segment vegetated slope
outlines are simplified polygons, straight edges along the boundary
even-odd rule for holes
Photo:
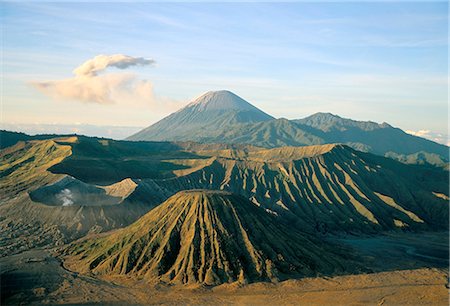
[[[313,134],[303,127],[287,119],[274,119],[268,121],[235,125],[219,130],[215,130],[204,136],[201,134],[195,136],[197,141],[211,143],[221,141],[228,143],[233,143],[248,144],[268,148],[287,146],[303,146],[323,144],[327,142],[324,139]]]
[[[53,139],[21,142],[0,151],[0,229],[2,233],[0,240],[0,256],[16,253],[38,246],[50,246],[68,242],[93,232],[100,232],[128,225],[173,194],[167,191],[136,185],[141,178],[175,177],[177,171],[189,172],[198,168],[198,164],[209,163],[208,157],[200,156],[182,149],[182,147],[203,149],[205,145],[198,145],[191,143],[176,144],[164,142],[142,143],[119,141],[79,136],[57,137]],[[236,147],[228,145],[215,145],[209,147],[216,150]],[[138,189],[145,195],[129,197],[135,190]],[[178,159],[189,159],[188,163],[178,163]]]
[[[115,183],[128,178],[163,178],[174,176],[173,171],[189,168],[188,166],[167,162],[165,160],[188,159],[203,159],[204,157],[198,156],[193,153],[183,150],[181,146],[175,143],[165,142],[141,142],[119,141],[79,136],[76,142],[70,143],[73,153],[61,162],[51,167],[50,171],[54,173],[63,174],[69,174],[74,177],[87,183],[92,183],[100,185],[107,185]]]
[[[344,143],[356,149],[382,155],[391,152],[405,155],[414,154],[422,151],[440,156],[444,161],[448,162],[449,150],[447,146],[422,138],[411,135],[386,123],[379,124],[371,121],[358,121],[344,118],[328,113],[317,113],[305,118],[296,120],[276,119],[258,109],[234,94],[227,91],[208,92],[187,106],[128,138],[129,140],[174,141],[194,141],[208,143],[222,143],[245,144],[270,148],[284,146],[303,146],[334,143]]]
[[[264,149],[250,146],[184,143],[117,141],[83,137],[23,142],[0,152],[0,222],[3,250],[14,252],[52,241],[68,241],[82,236],[91,231],[99,232],[127,225],[180,190],[203,189],[227,190],[243,196],[273,213],[306,230],[326,232],[340,231],[369,233],[395,229],[408,230],[424,229],[435,230],[448,228],[448,172],[433,168],[400,164],[392,160],[353,150],[346,146],[334,145]]]
[[[318,113],[307,118],[328,117],[340,119],[336,121],[331,119],[329,121],[324,120],[322,128],[319,124],[313,124],[308,120],[298,120],[276,119],[256,123],[234,124],[225,128],[199,131],[182,139],[209,143],[222,142],[226,143],[245,144],[269,148],[288,146],[304,146],[335,143],[344,143],[358,150],[393,157],[391,153],[411,155],[420,152],[437,155],[444,161],[448,161],[449,150],[447,146],[406,133],[385,123],[381,124],[344,119],[334,115]],[[434,165],[441,166],[442,164],[434,163]]]
[[[8,199],[24,191],[32,190],[38,186],[45,185],[62,178],[62,176],[57,176],[47,171],[48,168],[61,162],[62,160],[71,155],[71,147],[68,145],[62,145],[53,140],[41,141],[18,142],[15,146],[4,149],[0,151],[0,200]],[[67,141],[73,140],[68,137]]]
[[[32,137],[24,133],[14,132],[4,130],[0,130],[0,149],[2,149],[13,145],[20,141],[23,141],[30,140]]]
[[[0,256],[11,254],[39,246],[53,245],[67,242],[80,237],[89,232],[99,232],[128,225],[144,214],[155,205],[160,203],[167,198],[158,194],[147,196],[145,202],[123,203],[123,196],[131,193],[134,189],[130,182],[123,182],[111,186],[101,187],[87,184],[64,174],[54,174],[48,171],[50,167],[59,163],[73,154],[71,146],[79,140],[75,137],[36,141],[20,142],[13,146],[0,151],[0,230],[2,234],[0,240]]]
[[[138,187],[129,197],[130,202],[134,197],[142,199],[152,190],[169,194],[182,190],[198,188],[224,190],[242,195],[265,208],[291,220],[306,229],[325,232],[334,231],[363,232],[374,232],[396,229],[424,229],[435,230],[448,228],[449,204],[445,199],[448,195],[448,172],[437,169],[405,165],[389,159],[357,151],[342,145],[326,145],[297,148],[291,147],[252,151],[246,153],[226,150],[220,152],[206,164],[194,171],[177,177],[159,180],[141,180]]]
[[[128,140],[150,140],[154,141],[161,140],[179,141],[188,140],[197,140],[191,137],[201,137],[217,130],[222,130],[234,124],[241,123],[259,122],[274,119],[272,117],[231,92],[223,91],[207,92],[189,104],[185,107],[161,120],[149,127],[129,137]]]
[[[75,243],[66,250],[66,254],[74,256],[69,263],[69,268],[84,272],[90,271],[95,274],[118,274],[175,284],[188,284],[199,283],[210,285],[232,282],[276,281],[296,277],[313,276],[319,273],[332,274],[355,269],[354,263],[346,260],[338,247],[330,247],[295,229],[288,227],[243,197],[220,191],[193,190],[178,193],[131,225],[112,234]]]
[[[310,131],[322,137],[326,142],[343,143],[352,144],[355,148],[381,155],[383,155],[391,151],[401,154],[411,154],[423,151],[436,154],[448,161],[449,147],[423,138],[408,134],[398,128],[395,128],[386,123],[379,124],[371,121],[357,121],[340,117],[329,113],[318,113],[302,119],[294,120],[294,122],[316,129],[316,131]]]
[[[272,212],[276,213],[312,231],[376,232],[395,229],[410,230],[421,229],[434,230],[447,228],[448,204],[448,172],[438,169],[402,164],[389,159],[357,151],[343,145],[328,145],[266,149],[251,147],[213,144],[108,141],[107,146],[103,140],[91,138],[78,138],[77,142],[71,144],[74,154],[51,168],[90,183],[98,181],[97,173],[103,174],[102,180],[114,183],[125,177],[130,177],[137,186],[121,201],[130,205],[134,203],[159,203],[179,191],[189,189],[210,189],[225,190],[242,195]],[[123,159],[134,165],[129,169],[122,164],[119,176],[112,165],[120,164]]]
[[[38,140],[42,140],[60,137],[69,137],[74,135],[57,135],[53,134],[53,135],[46,134],[36,135],[32,136],[21,132],[17,132],[2,130],[0,130],[0,149],[3,149],[14,145],[20,141]]]
[[[407,164],[418,165],[435,166],[440,167],[448,171],[450,167],[448,160],[444,158],[437,154],[424,152],[425,151],[421,151],[416,153],[410,154],[398,154],[393,152],[389,152],[385,154],[385,156],[401,162]]]

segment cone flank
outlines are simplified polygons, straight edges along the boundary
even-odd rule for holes
[[[219,91],[210,91],[204,94],[186,106],[186,108],[193,108],[198,112],[218,110],[253,111],[259,111],[258,109],[248,102],[235,94],[229,91],[225,90]]]
[[[202,95],[183,108],[141,131],[136,134],[129,137],[130,140],[179,140],[188,139],[194,135],[200,136],[201,134],[224,129],[234,124],[253,123],[266,121],[274,119],[274,118],[232,92],[225,90],[219,91],[211,91]]]
[[[272,281],[294,277],[311,276],[318,272],[334,272],[346,261],[334,250],[327,250],[326,260],[322,254],[327,246],[322,245],[304,233],[289,228],[244,198],[227,192],[219,191],[192,190],[179,192],[132,225],[119,231],[108,237],[89,240],[72,245],[66,252],[76,256],[83,264],[83,269],[100,274],[126,274],[132,276],[143,277],[150,281],[163,282],[175,284],[187,284],[198,283],[210,285],[232,282]]]

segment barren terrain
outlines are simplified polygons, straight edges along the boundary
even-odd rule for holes
[[[51,250],[34,250],[0,259],[2,283],[2,304],[99,304],[103,305],[136,304],[154,304],[177,305],[181,304],[202,305],[236,304],[245,305],[331,305],[448,305],[448,232],[415,234],[412,239],[405,239],[406,234],[400,233],[374,237],[340,239],[346,243],[356,245],[355,254],[364,254],[364,258],[375,273],[330,277],[306,278],[275,283],[260,282],[245,285],[229,284],[213,287],[193,285],[183,286],[151,285],[144,281],[140,281],[122,276],[97,278],[68,271],[60,259],[53,256]],[[422,250],[429,250],[426,257],[423,252],[406,251],[418,247]]]

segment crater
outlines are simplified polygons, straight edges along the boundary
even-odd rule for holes
[[[52,206],[100,206],[120,204],[123,198],[110,195],[103,189],[83,182],[72,177],[68,176],[53,184],[41,187],[29,193],[30,197],[33,201]]]

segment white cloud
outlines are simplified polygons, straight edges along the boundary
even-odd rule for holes
[[[428,130],[420,130],[416,131],[410,130],[406,130],[405,132],[412,135],[428,139],[445,145],[450,146],[450,140],[448,136],[437,132],[435,132]]]
[[[416,131],[410,130],[405,131],[409,134],[420,137],[428,136],[431,132],[430,130],[420,130]]]
[[[40,82],[33,82],[33,86],[45,94],[57,100],[74,100],[88,103],[111,104],[117,103],[117,96],[133,87],[137,80],[135,76],[128,74],[106,74],[99,76],[79,76],[69,79]],[[152,93],[152,89],[151,85],[145,86],[151,91],[145,95],[148,95]],[[139,89],[139,94],[143,94],[143,91]]]
[[[152,65],[156,62],[151,59],[147,59],[140,57],[133,57],[120,54],[114,55],[99,55],[85,62],[73,71],[75,76],[71,78],[60,80],[55,80],[31,83],[34,87],[46,95],[51,97],[56,100],[65,100],[99,104],[122,104],[129,105],[131,104],[149,106],[155,108],[168,108],[172,109],[180,104],[170,99],[156,96],[153,90],[153,84],[147,80],[139,79],[135,74],[127,73],[105,73],[105,70],[110,67],[122,69],[126,69],[133,66],[141,66]]]
[[[103,71],[109,67],[115,67],[121,69],[125,69],[130,67],[139,65],[142,66],[155,64],[155,61],[152,59],[147,59],[140,57],[133,57],[121,54],[117,54],[113,55],[99,55],[87,61],[75,69],[74,69],[73,73],[77,76],[81,77],[84,76],[97,76],[98,73]]]

